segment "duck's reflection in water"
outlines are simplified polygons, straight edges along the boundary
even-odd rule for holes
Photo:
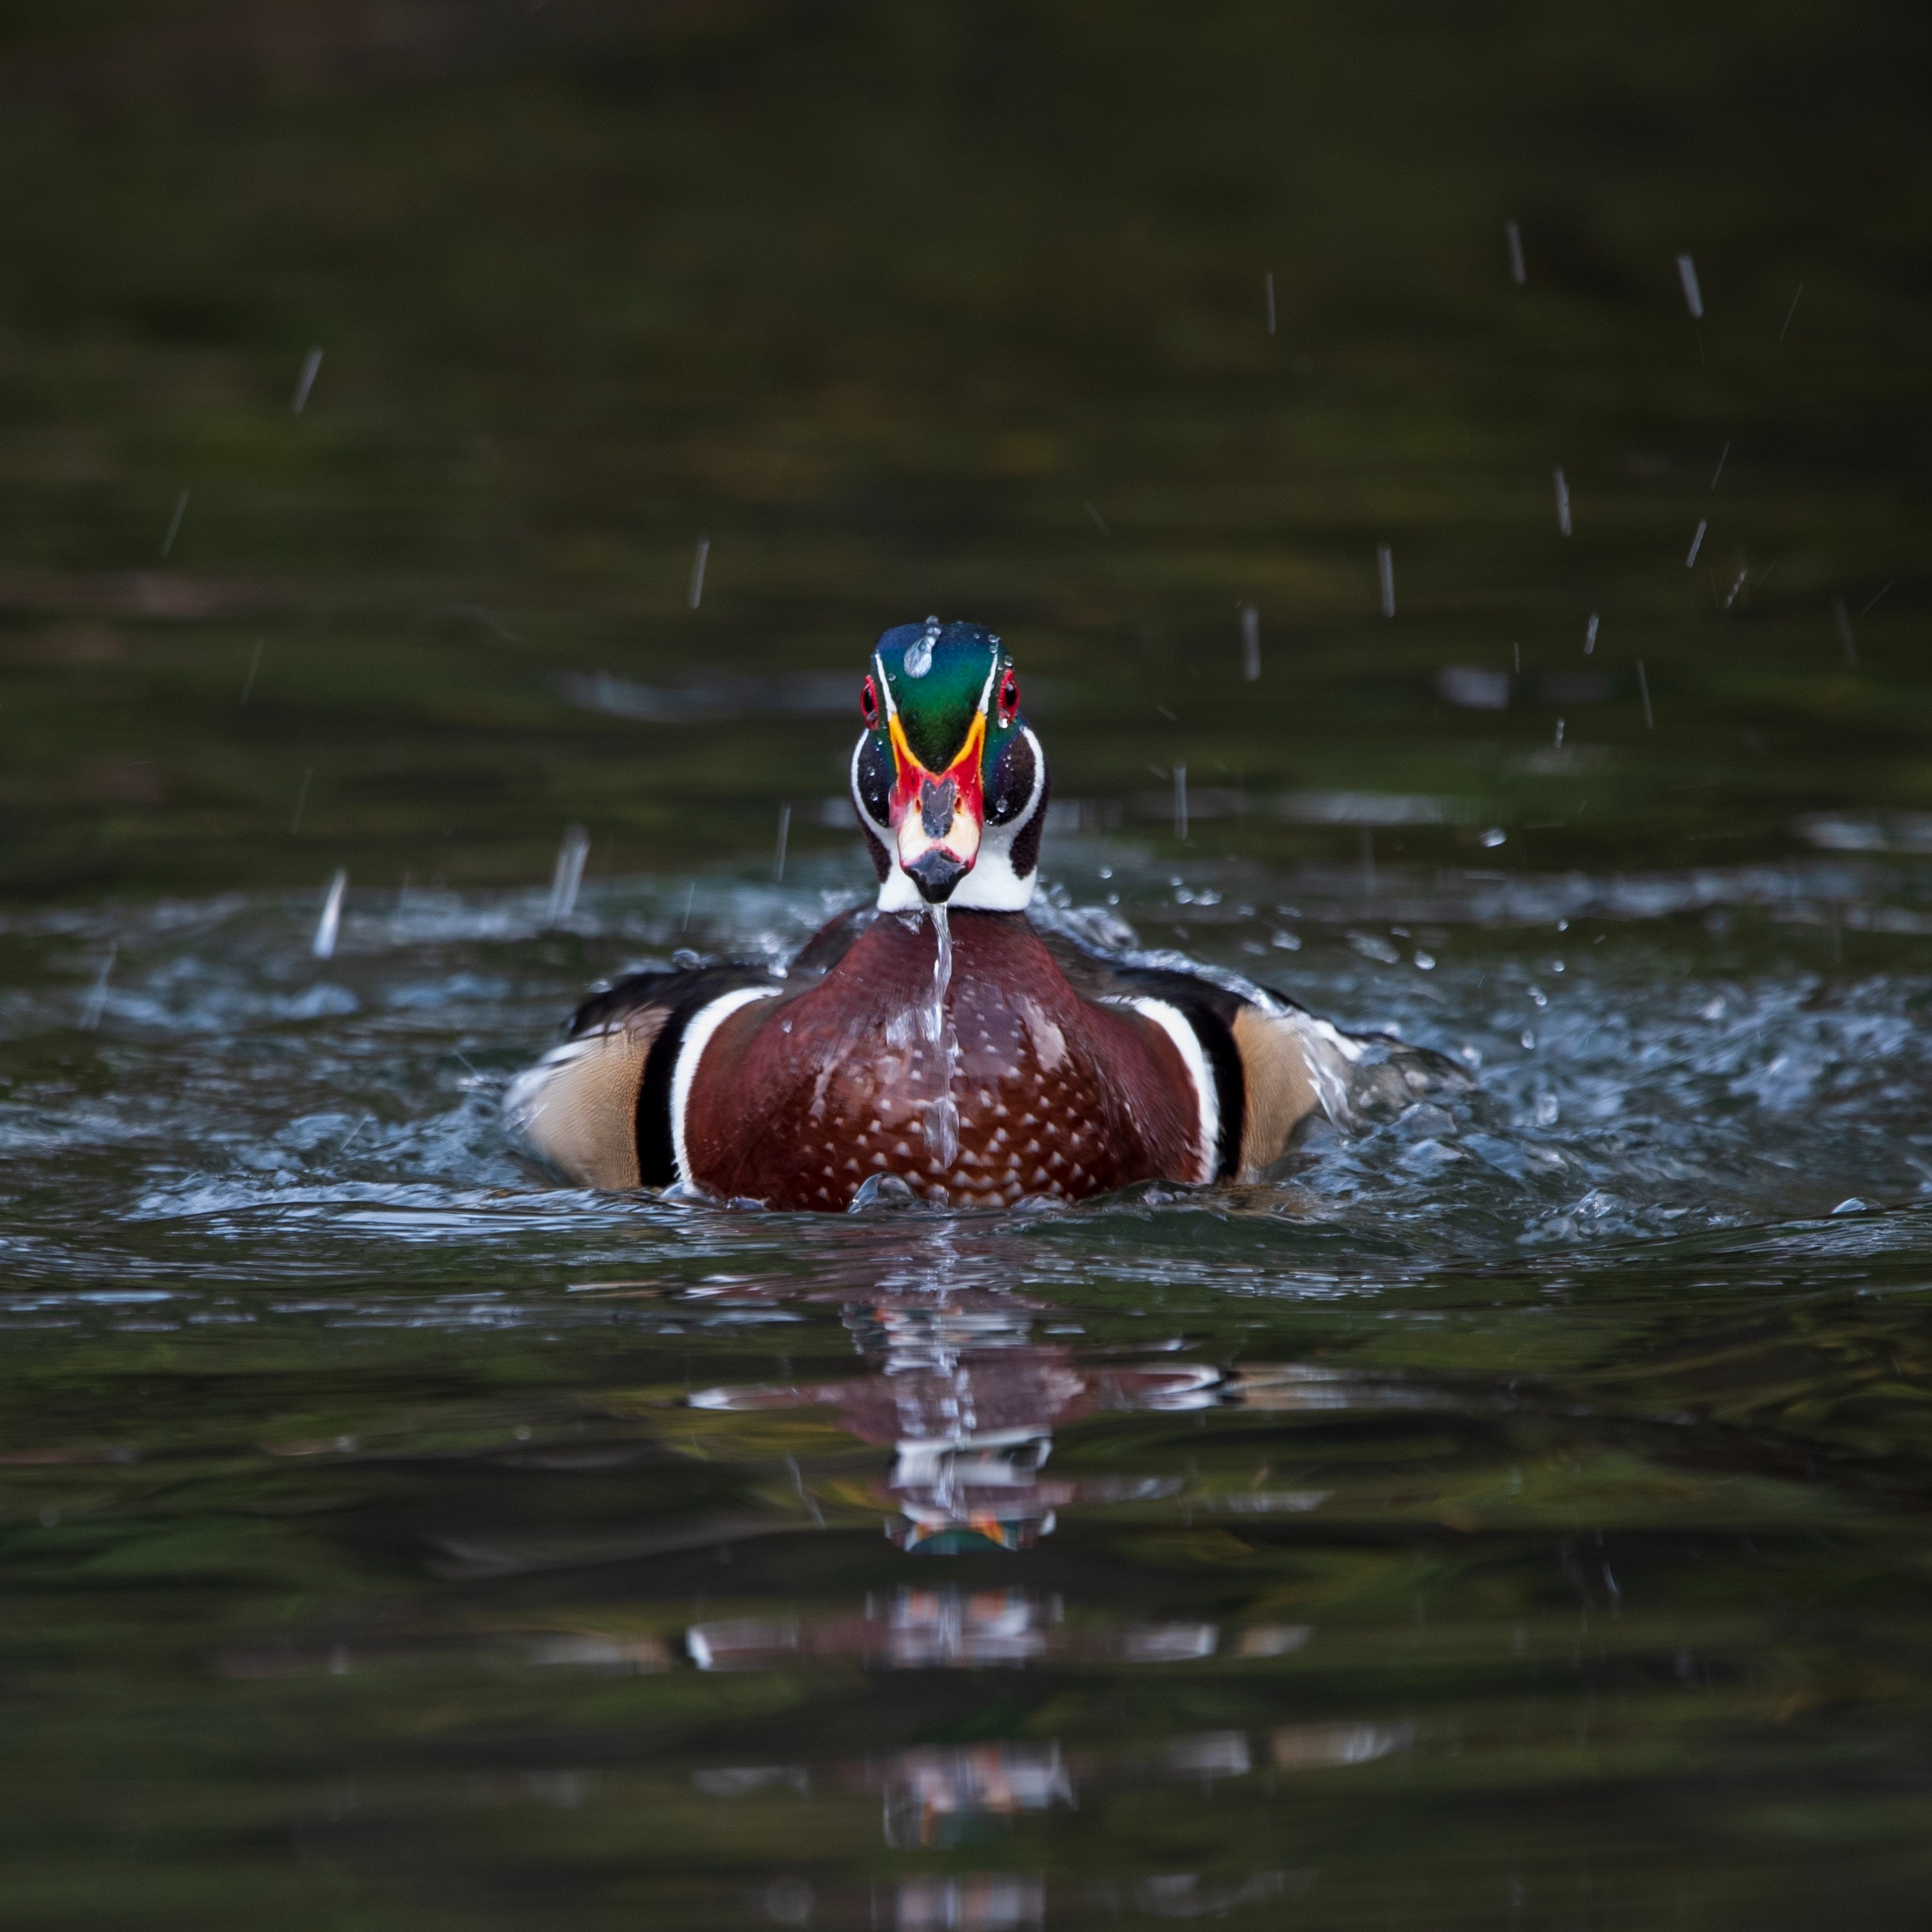
[[[694,1624],[686,1634],[686,1652],[702,1670],[764,1670],[818,1657],[856,1657],[868,1666],[900,1669],[1016,1667],[1051,1658],[1154,1664],[1189,1662],[1223,1654],[1254,1659],[1284,1655],[1301,1647],[1310,1634],[1306,1624],[1252,1624],[1229,1631],[1206,1622],[1144,1622],[1067,1630],[1061,1599],[1014,1589],[966,1592],[952,1588],[907,1588],[868,1598],[860,1614],[815,1619],[733,1619]]]
[[[738,1798],[789,1791],[808,1803],[835,1800],[838,1793],[874,1797],[880,1804],[884,1841],[892,1850],[960,1852],[988,1846],[1019,1817],[1078,1808],[1082,1790],[1179,1782],[1208,1790],[1255,1775],[1355,1767],[1408,1749],[1417,1739],[1414,1724],[1314,1724],[1282,1726],[1259,1734],[1224,1730],[1174,1736],[1123,1751],[1066,1751],[1058,1741],[914,1748],[877,1758],[818,1768],[766,1766],[697,1773],[695,1787],[712,1798]],[[891,1894],[872,1893],[872,1924],[981,1929],[1042,1924],[1047,1899],[1043,1882],[1014,1875],[984,1873],[956,1878],[923,1875],[901,1880]],[[1238,1878],[1173,1873],[1082,1886],[1084,1905],[1156,1917],[1213,1917],[1304,1887],[1313,1875],[1273,1870]]]
[[[962,1748],[924,1748],[903,1751],[883,1762],[868,1778],[881,1792],[884,1841],[890,1847],[952,1849],[974,1842],[988,1826],[1024,1814],[1074,1805],[1073,1782],[1058,1743],[1004,1742]]]
[[[692,1626],[686,1635],[688,1654],[701,1670],[761,1670],[806,1657],[856,1655],[868,1665],[902,1669],[1020,1666],[1046,1656],[1062,1615],[1058,1599],[1043,1601],[1019,1589],[980,1592],[906,1589],[895,1592],[885,1601],[868,1596],[862,1615],[802,1622],[797,1619],[719,1621]]]
[[[843,1318],[872,1372],[832,1382],[711,1390],[690,1398],[700,1408],[748,1412],[813,1406],[835,1412],[851,1436],[892,1454],[877,1492],[890,1509],[886,1534],[904,1550],[931,1553],[1022,1548],[1053,1530],[1058,1511],[1072,1506],[1180,1497],[1180,1478],[1056,1480],[1047,1473],[1056,1429],[1108,1412],[1178,1411],[1238,1405],[1277,1409],[1344,1406],[1370,1393],[1331,1370],[1292,1364],[1250,1364],[1230,1372],[1136,1349],[1132,1359],[1062,1343],[1040,1325],[1060,1313],[992,1289],[883,1293]],[[987,1843],[1022,1817],[1076,1808],[1082,1790],[1174,1782],[1204,1788],[1278,1772],[1357,1765],[1409,1748],[1412,1726],[1314,1724],[1188,1732],[1104,1750],[1031,1740],[916,1747],[842,1762],[698,1772],[698,1788],[715,1798],[790,1788],[813,1804],[864,1796],[878,1803],[885,1842],[897,1850],[962,1852]],[[1014,1668],[1072,1659],[1174,1666],[1210,1658],[1265,1660],[1298,1651],[1310,1638],[1306,1625],[1136,1622],[1068,1610],[1059,1596],[1016,1588],[973,1590],[928,1584],[874,1592],[844,1615],[711,1620],[686,1630],[686,1654],[704,1672],[791,1669],[816,1658],[856,1658],[868,1667],[904,1670]],[[1016,1874],[910,1876],[866,1899],[873,1924],[998,1931],[1044,1924],[1049,1900],[1044,1881]],[[1283,1894],[1294,1875],[1270,1871],[1224,1882],[1180,1873],[1106,1885],[1082,1906],[1162,1918],[1214,1916]],[[1243,1489],[1232,1495],[1193,1484],[1189,1508],[1303,1511],[1320,1506],[1325,1492]]]
[[[956,1876],[930,1876],[901,1880],[890,1896],[890,1918],[879,1912],[886,1899],[875,1896],[872,1923],[899,1932],[1027,1932],[1048,1924],[1048,1886],[1040,1878],[1001,1872]],[[1275,1900],[1307,1890],[1313,1874],[1275,1870],[1233,1878],[1181,1874],[1159,1875],[1126,1883],[1105,1880],[1080,1887],[1083,1918],[1098,1913],[1117,1921],[1126,1914],[1153,1919],[1223,1918],[1241,1906]],[[784,1922],[806,1923],[802,1918],[789,1921],[768,1907],[769,1915]]]
[[[1041,1879],[1006,1874],[976,1874],[959,1877],[924,1877],[901,1881],[896,1890],[895,1932],[1021,1932],[1046,1924],[1046,1887]]]
[[[834,1407],[859,1440],[893,1448],[896,1459],[886,1486],[897,1510],[886,1532],[903,1550],[928,1554],[1024,1547],[1054,1530],[1057,1510],[1074,1503],[1138,1500],[1172,1493],[1179,1485],[1172,1480],[1056,1481],[1043,1476],[1055,1427],[1105,1411],[1184,1408],[1212,1405],[1220,1372],[1204,1365],[1104,1366],[1077,1360],[1071,1348],[1033,1339],[1034,1312],[1006,1297],[991,1294],[884,1300],[849,1311],[845,1318],[862,1353],[879,1363],[882,1372],[824,1384],[709,1390],[691,1398],[698,1408],[747,1411],[809,1405]]]

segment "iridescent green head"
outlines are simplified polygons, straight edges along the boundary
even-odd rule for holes
[[[1049,783],[1045,755],[1021,711],[1018,682],[1010,656],[1000,638],[981,626],[934,619],[888,630],[880,639],[861,688],[860,709],[866,729],[854,751],[851,793],[880,879],[880,908],[903,910],[941,902],[970,909],[1020,910],[1034,891],[1040,831],[1044,820]]]

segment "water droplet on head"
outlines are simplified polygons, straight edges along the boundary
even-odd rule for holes
[[[941,628],[938,617],[928,616],[923,634],[906,649],[903,661],[904,674],[910,678],[920,679],[928,674],[932,668],[934,649]]]

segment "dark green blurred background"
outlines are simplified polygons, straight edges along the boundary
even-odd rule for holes
[[[1040,705],[1060,792],[1150,815],[1173,764],[1254,806],[1196,814],[1193,849],[1352,860],[1358,832],[1273,814],[1278,794],[1340,788],[1449,800],[1448,824],[1383,842],[1439,862],[1508,824],[1512,864],[1670,863],[1787,850],[1800,814],[1926,805],[1924,525],[1932,163],[1923,101],[1932,17],[1904,4],[1318,5],[532,1],[10,5],[0,26],[0,777],[7,896],[21,900],[354,878],[533,880],[572,820],[592,831],[592,874],[769,860],[778,805],[796,807],[794,850],[827,844],[850,722],[731,696],[688,724],[644,723],[572,706],[559,679],[602,672],[658,690],[729,674],[850,670],[884,625],[932,610],[1002,626],[1054,701]],[[1459,710],[1436,692],[1446,664],[1514,671],[1508,711]],[[1260,609],[1264,675],[1242,683],[1238,607]],[[1674,263],[1694,255],[1708,314],[1692,322]],[[1380,615],[1375,550],[1394,552],[1398,615]],[[1511,284],[1503,224],[1520,224],[1528,281]],[[305,410],[290,401],[310,349],[325,353]],[[1551,474],[1572,490],[1576,534],[1558,534]],[[701,608],[686,608],[698,539],[711,544]]]

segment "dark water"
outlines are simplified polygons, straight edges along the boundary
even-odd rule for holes
[[[1932,306],[1922,17],[1904,7],[1356,8],[790,5],[120,6],[14,8],[0,34],[0,1694],[8,1742],[0,1906],[20,1926],[1077,1928],[1208,1918],[1264,1927],[1916,1926],[1932,1882],[1932,814],[1924,487]],[[838,796],[856,668],[880,628],[932,609],[1003,628],[1056,768],[1047,918],[1108,920],[1460,1060],[1472,1087],[1303,1150],[1276,1185],[1141,1192],[1075,1210],[796,1219],[558,1190],[502,1138],[498,1098],[587,983],[680,949],[782,957],[862,879]],[[568,825],[591,838],[583,895],[555,921],[550,865]],[[310,944],[336,868],[350,880],[334,956]]]

